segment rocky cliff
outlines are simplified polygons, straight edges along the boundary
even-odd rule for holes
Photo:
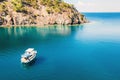
[[[6,25],[4,26],[9,25],[47,25],[60,24],[64,25],[75,24],[79,24],[87,22],[87,21],[84,15],[80,13],[75,9],[73,5],[63,2],[65,1],[59,0],[4,0],[0,1],[0,25]]]

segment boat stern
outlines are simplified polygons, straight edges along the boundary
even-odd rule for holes
[[[21,58],[21,63],[28,63],[30,61],[25,59],[26,58]]]

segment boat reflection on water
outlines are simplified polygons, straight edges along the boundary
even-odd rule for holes
[[[42,64],[46,59],[44,57],[40,56],[41,57],[36,57],[35,59],[30,62],[26,64],[25,63],[21,63],[22,67],[25,69],[29,69]]]
[[[27,63],[21,63],[23,68],[25,69],[29,69],[33,67],[34,65],[35,67],[36,59],[36,58],[30,62],[26,64]]]

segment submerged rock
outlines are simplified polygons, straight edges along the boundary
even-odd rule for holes
[[[87,21],[87,20],[84,15],[78,12],[74,7],[74,6],[64,2],[60,0],[32,0],[34,1],[30,0],[2,0],[4,1],[0,2],[0,25],[48,25],[59,24],[63,25],[76,24],[86,23]]]

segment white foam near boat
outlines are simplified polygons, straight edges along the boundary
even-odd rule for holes
[[[28,48],[22,56],[21,54],[21,63],[28,63],[35,59],[37,51],[35,50],[33,49],[35,48]]]

